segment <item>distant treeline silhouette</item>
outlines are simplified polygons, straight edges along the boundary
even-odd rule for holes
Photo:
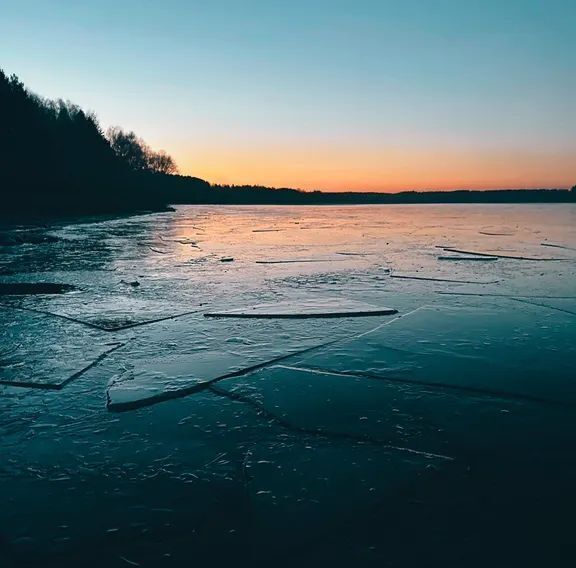
[[[450,203],[517,203],[576,202],[576,185],[570,191],[563,189],[522,189],[431,191],[407,191],[396,193],[366,192],[330,192],[316,191],[306,192],[289,188],[275,188],[256,186],[213,185],[214,192],[211,196],[215,203],[256,204],[305,204],[309,205],[328,204],[409,204]]]
[[[104,133],[95,115],[67,101],[44,99],[30,92],[15,75],[8,76],[0,69],[0,212],[11,216],[18,215],[39,216],[64,213],[111,213],[161,209],[172,203],[255,204],[307,204],[453,203],[576,202],[576,186],[570,190],[507,190],[477,191],[377,193],[303,191],[289,188],[274,188],[259,186],[212,185],[198,178],[179,175],[173,159],[163,151],[155,152],[134,133],[115,127]]]

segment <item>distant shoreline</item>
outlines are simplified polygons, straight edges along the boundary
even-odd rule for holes
[[[62,202],[53,202],[49,199],[43,200],[42,207],[36,207],[34,203],[25,208],[20,202],[13,207],[6,207],[0,211],[0,225],[7,226],[19,224],[34,225],[50,222],[96,222],[103,219],[163,212],[170,212],[174,206],[184,205],[261,206],[334,206],[389,205],[466,205],[557,204],[576,203],[576,190],[545,189],[539,190],[466,190],[423,192],[379,193],[343,192],[309,192],[291,189],[259,188],[240,186],[210,186],[182,195],[182,199],[171,199],[168,203],[146,208],[131,207],[126,203],[116,209],[115,204],[104,204],[100,207],[94,207],[95,204],[73,204]],[[165,178],[180,178],[180,184],[187,186],[184,176],[164,176],[160,183],[170,181]]]
[[[565,203],[576,202],[576,188],[569,189],[528,189],[478,190],[420,191],[406,191],[395,193],[363,192],[338,192],[306,191],[287,188],[274,188],[254,186],[221,186],[213,185],[209,194],[205,194],[211,203],[244,204],[287,204],[291,205],[342,204],[396,204],[471,203]],[[191,203],[193,200],[183,200],[179,203]]]

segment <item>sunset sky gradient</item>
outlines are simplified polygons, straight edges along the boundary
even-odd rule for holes
[[[576,184],[576,2],[572,0],[232,0],[108,0],[78,2],[71,0],[1,1],[0,68],[19,75],[26,85],[43,96],[66,98],[96,112],[103,126],[118,125],[134,131],[156,149],[163,148],[175,157],[182,173],[200,176],[212,182],[300,187],[304,189],[393,191],[415,189],[566,187]]]

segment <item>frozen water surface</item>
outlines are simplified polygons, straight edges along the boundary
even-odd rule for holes
[[[60,389],[98,363],[105,357],[121,346],[121,342],[111,342],[105,338],[94,334],[76,333],[60,321],[49,318],[42,314],[24,311],[17,314],[10,310],[2,310],[3,314],[1,331],[2,347],[0,351],[0,384],[34,388]]]
[[[576,503],[574,491],[576,426],[575,348],[576,330],[576,208],[572,205],[431,206],[345,207],[180,207],[174,212],[35,228],[33,239],[20,238],[25,227],[4,227],[0,259],[0,282],[13,284],[52,283],[75,287],[60,295],[28,294],[1,297],[0,384],[0,469],[0,565],[9,567],[146,566],[221,565],[310,565],[423,566],[438,558],[444,567],[563,565],[573,550],[570,517]],[[368,306],[398,310],[398,315],[299,319],[205,318],[205,314],[251,311],[320,315],[326,310],[345,316]],[[442,262],[440,256],[466,257],[470,252],[491,254],[498,262]]]
[[[480,308],[459,308],[439,306],[421,308],[359,337],[336,344],[303,356],[298,364],[355,374],[366,374],[392,381],[444,386],[458,390],[502,396],[532,398],[545,401],[576,404],[576,381],[574,377],[574,366],[576,359],[576,345],[574,341],[574,315],[535,308],[512,310],[503,317],[503,310]]]

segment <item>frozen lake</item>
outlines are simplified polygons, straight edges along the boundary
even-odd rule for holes
[[[307,206],[181,206],[174,212],[39,228],[5,227],[0,248],[0,566],[16,567],[245,565],[346,564],[366,566],[422,566],[437,558],[444,567],[558,565],[571,555],[576,465],[576,205]],[[37,294],[32,284],[68,284],[61,294]]]

